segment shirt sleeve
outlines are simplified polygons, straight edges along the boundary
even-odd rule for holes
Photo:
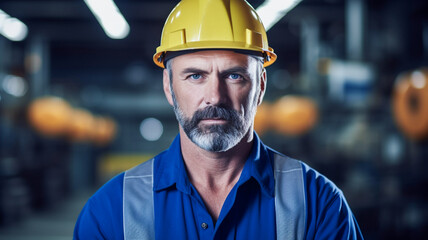
[[[83,208],[76,222],[74,230],[73,239],[77,240],[84,239],[123,239],[123,217],[122,212],[123,180],[124,173],[122,173],[111,180],[98,190],[87,202]]]
[[[315,239],[319,240],[328,239],[335,239],[346,240],[350,239],[355,240],[363,239],[360,229],[356,220],[341,190],[332,182],[324,176],[304,164],[304,176],[306,187],[307,210],[306,223],[306,239]]]

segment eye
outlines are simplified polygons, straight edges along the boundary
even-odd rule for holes
[[[198,80],[202,78],[202,75],[200,74],[193,74],[191,75],[187,78],[191,78],[193,80]]]
[[[229,74],[229,78],[233,80],[239,80],[243,78],[241,75],[237,74]]]

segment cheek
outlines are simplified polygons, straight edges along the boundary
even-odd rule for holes
[[[257,106],[257,102],[258,96],[257,92],[259,92],[256,89],[252,88],[252,89],[245,91],[243,91],[240,95],[238,102],[239,102],[239,108],[236,109],[239,109],[243,114],[247,114],[247,112],[252,111],[250,110],[256,106]]]
[[[191,109],[197,108],[197,94],[193,93],[196,92],[191,90],[183,91],[175,91],[175,88],[174,90],[175,96],[177,103],[182,111],[183,111],[188,117],[189,113],[195,111]]]

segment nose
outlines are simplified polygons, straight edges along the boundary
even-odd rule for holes
[[[204,100],[206,105],[212,105],[214,106],[219,105],[226,102],[227,100],[227,87],[225,81],[223,81],[220,77],[216,76],[211,76],[205,87]]]

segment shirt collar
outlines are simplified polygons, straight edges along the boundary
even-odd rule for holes
[[[180,137],[179,133],[173,141],[169,148],[165,151],[155,157],[154,168],[154,191],[159,191],[164,190],[175,185],[177,189],[187,194],[190,194],[191,188],[190,182],[185,167],[181,151]]]
[[[159,191],[167,189],[174,186],[179,190],[189,195],[191,191],[191,186],[184,163],[181,151],[180,139],[180,135],[177,135],[168,150],[167,150],[155,157],[155,161],[154,166],[155,170],[154,179],[154,191]],[[274,185],[273,160],[266,146],[261,141],[256,133],[254,132],[253,146],[249,156],[246,162],[240,178],[237,184],[241,185],[252,178],[255,179],[260,186],[263,193],[271,197],[274,197]]]

